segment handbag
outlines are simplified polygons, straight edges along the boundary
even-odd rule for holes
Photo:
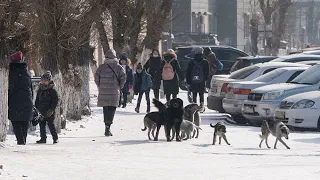
[[[33,118],[31,122],[33,126],[35,126],[40,123],[43,119],[44,117],[34,105],[33,108]]]

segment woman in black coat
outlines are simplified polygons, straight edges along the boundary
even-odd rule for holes
[[[205,86],[205,82],[207,81],[209,74],[209,68],[208,61],[203,58],[203,49],[201,48],[196,48],[195,51],[195,57],[193,61],[192,59],[189,63],[186,76],[187,84],[190,85],[189,89],[192,93],[193,99],[193,103],[197,103],[197,94],[199,94],[200,100],[200,106],[202,107],[202,111],[204,111],[204,98]],[[192,72],[197,70],[198,65],[201,66],[202,72],[197,74],[196,72]],[[202,80],[197,80],[198,76],[196,75],[200,75]]]
[[[144,66],[144,67],[151,76],[153,84],[153,86],[152,88],[154,93],[154,97],[157,99],[159,99],[160,90],[161,82],[161,68],[162,60],[159,51],[156,49],[154,49],[150,55],[150,59],[148,60]]]
[[[184,79],[181,73],[181,68],[176,56],[175,52],[171,49],[169,49],[164,55],[164,61],[162,61],[161,67],[161,71],[163,82],[164,93],[166,96],[167,103],[169,103],[169,102],[171,98],[171,94],[173,99],[177,98],[177,96],[179,92],[179,82]],[[173,71],[174,75],[173,79],[167,81],[165,77],[167,73],[164,73],[164,68],[166,65],[166,63],[170,63]]]
[[[28,124],[32,120],[33,114],[33,95],[31,79],[27,69],[27,64],[23,60],[23,55],[20,51],[10,56],[9,82],[8,99],[9,116],[9,120],[11,121],[18,145],[25,145],[27,136]]]

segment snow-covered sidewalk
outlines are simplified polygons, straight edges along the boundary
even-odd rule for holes
[[[315,132],[293,133],[289,135],[289,140],[285,140],[292,149],[288,150],[279,142],[277,150],[266,148],[264,143],[262,149],[258,147],[260,141],[259,137],[260,129],[252,127],[244,127],[231,125],[227,126],[227,136],[231,146],[225,144],[212,146],[212,136],[213,130],[208,123],[217,123],[209,117],[215,112],[207,111],[202,116],[203,121],[199,138],[181,142],[165,142],[163,127],[159,136],[161,141],[155,142],[147,140],[147,132],[142,131],[144,114],[134,113],[134,105],[129,104],[126,109],[118,109],[112,128],[113,137],[103,137],[104,127],[102,113],[102,109],[95,107],[96,99],[92,97],[93,115],[78,122],[69,122],[66,129],[60,135],[60,142],[53,146],[49,135],[46,145],[34,144],[40,138],[32,134],[28,136],[28,142],[26,146],[17,146],[13,135],[9,135],[4,147],[0,147],[0,168],[2,164],[4,169],[0,169],[0,180],[24,179],[29,180],[55,180],[59,179],[74,180],[84,179],[97,180],[103,179],[118,180],[129,180],[198,179],[212,179],[216,180],[225,179],[237,180],[266,179],[278,180],[289,179],[320,179],[320,134]],[[92,82],[91,91],[92,95],[97,94],[96,88]],[[182,92],[179,96],[187,102],[186,92]],[[269,141],[269,145],[273,147],[274,140],[272,136]],[[145,112],[146,107],[142,107],[140,112]]]

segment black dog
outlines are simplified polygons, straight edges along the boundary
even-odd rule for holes
[[[174,127],[176,132],[176,141],[181,141],[179,134],[180,134],[180,126],[182,122],[184,113],[183,102],[180,98],[170,100],[168,108],[163,103],[156,99],[153,99],[153,103],[159,110],[160,116],[162,116],[164,121],[165,122],[156,122],[157,124],[157,129],[156,134],[154,140],[157,141],[158,139],[159,130],[160,130],[162,124],[166,125],[165,126],[166,137],[168,142],[171,141],[170,134],[171,129]]]

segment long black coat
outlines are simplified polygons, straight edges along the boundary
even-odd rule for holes
[[[183,80],[183,76],[181,72],[181,68],[179,63],[175,58],[171,63],[172,66],[175,73],[175,75],[174,79],[170,80],[164,80],[163,82],[164,94],[178,94],[179,92],[179,81],[182,80]],[[162,76],[162,71],[165,64],[165,61],[162,61],[161,68],[161,74]]]
[[[161,85],[162,74],[161,67],[162,61],[160,57],[150,57],[150,58],[146,63],[144,66],[144,69],[148,70],[149,74],[150,74],[152,79],[153,85],[152,89],[155,90],[159,90]]]
[[[36,107],[45,118],[49,118],[47,116],[48,111],[50,110],[55,111],[56,108],[58,103],[58,96],[57,92],[54,88],[54,83],[52,82],[48,85],[50,86],[46,89],[41,89],[40,87],[37,93],[35,104]],[[52,116],[54,116],[55,113],[54,112]]]
[[[123,89],[122,87],[122,92],[128,94],[129,94],[130,85],[133,85],[133,73],[132,69],[128,66],[125,66],[126,78],[126,84],[125,82]]]
[[[8,106],[9,120],[14,121],[31,121],[33,116],[33,95],[31,79],[27,69],[27,64],[23,62],[22,63],[15,62],[11,63],[10,62],[9,78],[8,101]]]
[[[190,85],[189,91],[190,90],[192,92],[204,92],[205,90],[205,83],[207,79],[208,81],[209,73],[209,65],[207,60],[203,59],[203,57],[201,56],[196,56],[195,59],[190,61],[188,67],[186,76],[187,84]],[[198,84],[192,83],[192,78],[191,76],[194,65],[195,67],[195,62],[199,63],[201,60],[202,65],[204,81],[203,82]]]

